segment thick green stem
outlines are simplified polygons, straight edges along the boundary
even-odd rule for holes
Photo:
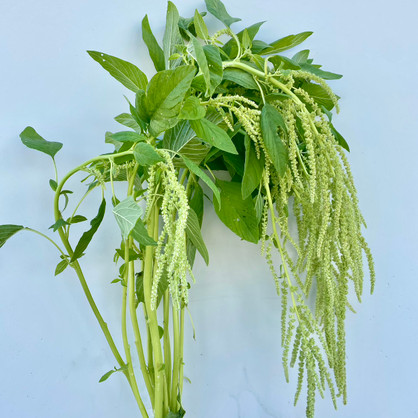
[[[125,265],[124,284],[123,288],[122,309],[122,335],[125,352],[126,360],[127,358],[128,371],[131,387],[136,400],[143,417],[148,417],[147,412],[140,396],[134,372],[132,362],[127,332],[126,316],[127,312],[127,297],[129,282],[130,281],[128,268],[129,262],[129,242],[127,239],[125,242]]]
[[[170,291],[166,290],[163,297],[164,324],[164,355],[166,375],[167,384],[170,389],[171,387],[171,351],[170,338],[169,325],[170,309],[169,296],[169,292]],[[168,393],[168,403],[170,400],[170,394]]]
[[[184,305],[181,309],[180,314],[180,361],[179,382],[179,387],[180,397],[181,397],[183,389],[184,375],[184,354],[183,356],[184,348],[184,330],[185,308]]]
[[[163,418],[164,402],[164,366],[159,334],[158,322],[156,313],[157,312],[151,309],[151,292],[153,276],[154,250],[152,246],[146,246],[144,261],[144,274],[143,281],[145,305],[148,318],[148,323],[154,357],[154,370],[155,376],[154,391],[154,410],[155,418]],[[153,204],[147,227],[148,229],[148,234],[158,240],[158,238],[155,234],[155,223],[158,222],[158,207]]]
[[[179,313],[176,307],[173,305],[172,311],[173,313],[173,342],[174,346],[173,357],[173,371],[171,391],[171,410],[176,412],[178,408],[177,401],[179,379],[180,361],[180,340]]]

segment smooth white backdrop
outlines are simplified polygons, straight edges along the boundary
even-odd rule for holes
[[[366,235],[376,259],[377,284],[374,296],[365,295],[356,315],[349,314],[347,319],[349,404],[334,412],[329,399],[317,401],[317,417],[370,418],[417,417],[415,396],[417,368],[417,218],[417,82],[417,9],[413,0],[336,2],[328,0],[290,2],[226,0],[229,13],[244,20],[234,25],[235,30],[265,19],[259,38],[271,41],[291,33],[312,30],[314,34],[304,45],[324,68],[345,74],[343,79],[330,83],[341,98],[341,113],[334,121],[351,146],[350,158],[368,228]],[[104,131],[118,129],[112,117],[127,110],[124,94],[130,93],[109,76],[84,51],[88,49],[99,50],[132,61],[151,76],[154,71],[140,36],[140,23],[146,12],[158,38],[163,35],[166,1],[55,0],[2,0],[0,7],[0,223],[18,223],[46,231],[52,222],[52,193],[47,183],[54,173],[49,157],[25,148],[17,137],[26,125],[32,125],[47,139],[65,143],[56,160],[61,174],[98,153],[111,151],[104,143]],[[32,234],[20,233],[0,249],[0,416],[6,418],[106,418],[139,416],[123,376],[117,375],[98,385],[98,377],[116,365],[73,273],[68,270],[55,279],[52,272],[59,259],[52,245]],[[212,259],[209,268],[198,258],[196,265],[197,282],[191,290],[190,310],[196,326],[196,342],[192,338],[191,326],[186,336],[185,373],[193,383],[185,384],[183,403],[189,418],[303,418],[304,397],[295,409],[292,404],[296,378],[286,385],[280,362],[280,304],[268,271],[256,245],[241,242],[219,222],[208,207],[203,232]],[[82,263],[95,298],[120,347],[120,287],[108,284],[116,276],[112,265],[108,263],[119,237],[109,212],[90,249],[90,259]],[[204,9],[204,1],[183,0],[177,4],[182,16],[191,16],[195,8]],[[98,208],[98,197],[92,197],[83,213],[90,217]],[[212,18],[208,22],[213,30],[222,26]]]

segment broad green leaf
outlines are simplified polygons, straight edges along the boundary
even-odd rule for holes
[[[229,154],[224,154],[222,157],[232,177],[236,174],[241,177],[243,176],[244,172],[244,160],[241,155]]]
[[[196,33],[196,34],[199,38],[203,40],[207,40],[209,36],[208,29],[204,21],[202,15],[198,12],[197,8],[195,11],[194,18],[194,25]]]
[[[47,141],[43,138],[36,132],[34,128],[29,126],[24,129],[20,135],[21,140],[23,144],[29,148],[34,149],[49,155],[53,158],[60,149],[62,148],[63,144],[58,142],[53,142]]]
[[[260,153],[260,158],[258,158],[252,142],[247,134],[244,142],[246,151],[245,154],[245,160],[244,175],[242,181],[241,187],[242,197],[244,199],[248,198],[252,193],[260,184],[264,167],[264,160],[263,153]]]
[[[322,78],[323,79],[328,80],[332,80],[339,79],[343,77],[341,74],[338,74],[322,70],[318,68],[313,65],[307,63],[303,63],[299,65],[302,69],[313,74]]]
[[[70,262],[73,262],[82,256],[90,242],[100,225],[103,219],[106,207],[106,203],[105,199],[103,199],[100,206],[96,217],[92,219],[90,223],[91,227],[88,231],[84,232],[77,245],[71,258]]]
[[[147,15],[146,14],[142,21],[142,36],[145,43],[148,49],[151,58],[157,71],[161,71],[165,69],[165,62],[164,53],[162,49],[158,43],[152,32]]]
[[[189,159],[196,164],[199,165],[206,156],[211,148],[211,146],[205,143],[202,143],[198,138],[194,137],[183,146],[179,152],[180,156],[184,156]],[[175,161],[176,163],[179,161]]]
[[[192,191],[192,195],[189,199],[189,205],[192,210],[196,213],[198,221],[199,229],[202,225],[204,209],[204,196],[202,188],[198,182],[193,182]],[[187,254],[187,258],[189,262],[191,267],[193,267],[195,258],[196,251],[196,247],[188,237],[186,241]]]
[[[132,196],[128,196],[127,198],[122,201],[112,209],[122,234],[123,239],[126,240],[138,221],[142,215],[143,211],[139,205],[135,201]]]
[[[181,66],[173,70],[165,70],[158,73],[152,78],[149,84],[145,103],[147,111],[151,118],[150,125],[150,133],[154,136],[158,136],[159,134],[176,125],[178,121],[177,117],[181,108],[181,104],[190,86],[196,70],[193,66]]]
[[[69,224],[73,224],[83,222],[87,220],[87,218],[81,215],[75,215],[75,216],[68,218],[66,222]]]
[[[113,56],[96,51],[87,51],[89,55],[105,69],[112,76],[126,87],[135,92],[141,89],[145,90],[148,83],[146,75],[137,67],[131,63]]]
[[[193,96],[189,96],[184,102],[180,111],[179,119],[186,119],[191,120],[200,119],[204,117],[206,113],[205,107],[201,105],[200,101],[197,97]]]
[[[210,13],[219,20],[221,21],[228,27],[233,23],[242,20],[239,18],[234,18],[230,16],[226,9],[224,4],[219,0],[205,0],[205,2],[208,12]]]
[[[141,90],[136,93],[135,100],[135,107],[136,113],[132,116],[136,117],[134,118],[139,117],[142,122],[145,123],[149,123],[150,117],[150,116],[147,111],[146,104],[146,95],[145,91]],[[143,124],[139,123],[142,128]]]
[[[306,63],[307,63],[309,56],[310,51],[308,50],[302,50],[297,53],[292,57],[292,61],[299,65]]]
[[[53,229],[53,232],[55,232],[60,228],[65,226],[68,225],[68,222],[61,218],[62,219],[58,219],[54,224],[49,227],[49,229]]]
[[[138,219],[135,225],[130,234],[136,241],[143,245],[154,246],[158,245],[157,244],[155,240],[149,236],[146,228],[141,218],[138,218]]]
[[[252,44],[252,40],[249,35],[247,29],[244,29],[241,42],[242,46],[244,50],[251,49]]]
[[[330,127],[331,131],[335,138],[338,144],[348,151],[349,153],[350,151],[350,149],[348,144],[344,138],[335,128],[331,122],[329,122]]]
[[[0,225],[0,248],[3,246],[8,239],[18,232],[23,229],[25,229],[26,228],[20,225],[6,224],[4,225]]]
[[[55,276],[59,275],[60,274],[66,269],[69,264],[68,260],[65,259],[63,260],[57,264],[55,271]]]
[[[283,118],[274,106],[267,103],[263,106],[261,114],[261,129],[264,143],[268,154],[276,170],[280,176],[283,176],[288,166],[288,153],[286,148],[279,136],[278,129],[280,126],[285,132],[286,128]]]
[[[186,232],[187,236],[200,253],[204,260],[207,265],[209,264],[209,256],[208,251],[202,237],[201,233],[199,220],[197,215],[194,210],[190,207],[188,214],[187,222],[186,227]]]
[[[238,154],[238,153],[231,139],[225,131],[217,125],[205,118],[202,119],[190,121],[191,127],[195,132],[197,137],[201,138],[204,141],[215,147],[224,151],[229,152],[233,154]]]
[[[257,90],[258,88],[257,84],[256,84],[252,75],[242,70],[234,68],[226,68],[223,72],[223,79],[231,81],[245,88],[250,89]]]
[[[153,165],[159,162],[163,161],[163,159],[155,150],[150,144],[146,143],[138,143],[135,147],[133,152],[135,160],[142,166],[148,166]]]
[[[251,43],[258,32],[261,25],[266,22],[262,21],[264,22],[259,22],[252,25],[237,33],[237,36],[240,42],[242,42],[242,38],[245,30],[246,31],[251,41]],[[236,42],[232,37],[222,48],[223,51],[231,58],[235,58],[237,54],[237,47]]]
[[[326,90],[320,85],[307,82],[304,82],[301,86],[319,105],[323,105],[327,110],[331,110],[334,106],[333,102]],[[303,100],[303,97],[300,98]]]
[[[109,137],[116,141],[124,143],[125,142],[133,143],[138,142],[143,142],[147,139],[146,138],[145,136],[136,132],[128,131],[123,131],[115,133],[109,135]]]
[[[182,60],[169,61],[170,56],[177,52],[176,45],[179,45],[183,43],[182,37],[181,37],[178,24],[179,24],[179,14],[177,9],[175,5],[169,0],[168,3],[166,18],[166,26],[164,35],[163,40],[163,47],[165,62],[165,69],[173,68],[177,67]]]
[[[217,184],[221,190],[221,207],[215,203],[215,210],[218,216],[225,225],[241,238],[250,242],[257,243],[259,239],[259,228],[254,203],[250,197],[244,200],[242,199],[241,186],[240,182],[230,182],[217,180]]]
[[[251,49],[253,54],[259,54],[263,51],[269,48],[270,48],[270,44],[260,40],[254,40],[252,43],[252,47]]]
[[[296,62],[289,58],[284,56],[279,55],[275,55],[271,57],[270,56],[269,61],[274,64],[275,69],[289,69],[296,70],[301,69],[300,64],[299,66]]]
[[[117,122],[125,126],[130,128],[139,133],[141,132],[141,127],[132,115],[128,113],[122,113],[114,118]]]
[[[182,120],[172,128],[167,130],[164,135],[163,144],[164,148],[173,150],[177,152],[186,144],[196,135],[191,126],[189,120]]]
[[[271,43],[269,48],[264,49],[261,53],[262,55],[269,54],[275,54],[292,48],[298,45],[308,38],[313,32],[308,31],[304,32],[294,35],[289,35],[285,37]]]
[[[220,195],[219,189],[217,188],[215,184],[206,174],[199,166],[183,155],[182,158],[187,168],[194,174],[204,181],[211,189],[219,204],[221,204]]]

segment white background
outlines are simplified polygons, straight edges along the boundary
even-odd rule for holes
[[[376,258],[377,284],[374,296],[364,295],[362,305],[356,305],[357,315],[349,314],[347,319],[349,404],[334,412],[329,399],[317,401],[317,417],[371,418],[413,417],[418,416],[415,398],[417,367],[417,210],[417,45],[416,5],[412,0],[335,2],[328,0],[290,2],[227,0],[229,13],[244,20],[232,26],[237,30],[261,20],[267,20],[258,37],[269,42],[286,35],[312,29],[314,35],[303,44],[326,69],[344,74],[344,78],[331,84],[341,98],[341,113],[334,121],[351,146],[350,159],[358,189],[361,206],[369,227],[365,234]],[[107,74],[84,51],[90,48],[133,61],[151,77],[153,69],[140,36],[140,23],[146,12],[158,38],[163,35],[166,1],[110,0],[2,0],[0,7],[0,223],[24,224],[44,231],[53,223],[52,194],[47,181],[54,175],[49,157],[23,147],[18,136],[25,126],[32,125],[47,139],[65,143],[57,158],[61,175],[88,158],[111,150],[104,142],[104,131],[118,129],[113,117],[128,110],[123,95],[130,93]],[[53,270],[59,258],[52,245],[31,233],[19,233],[0,250],[0,416],[6,418],[106,418],[139,416],[123,375],[115,375],[103,384],[96,383],[101,375],[116,365],[74,274],[69,270],[54,279]],[[192,286],[190,308],[195,324],[197,339],[193,340],[190,328],[185,338],[185,373],[193,383],[185,385],[183,402],[189,418],[252,418],[263,417],[303,418],[305,397],[295,409],[292,404],[296,378],[286,385],[280,363],[280,306],[268,271],[256,245],[241,242],[207,209],[203,232],[212,259],[209,268],[198,258],[196,266],[197,285]],[[90,260],[82,263],[96,300],[120,347],[120,286],[108,284],[116,276],[112,263],[107,264],[120,237],[109,212],[90,249]],[[204,2],[187,0],[177,4],[182,16],[192,16],[195,7],[204,9]],[[83,212],[89,217],[97,211],[98,196],[92,197]],[[222,28],[212,17],[209,21],[211,29]]]

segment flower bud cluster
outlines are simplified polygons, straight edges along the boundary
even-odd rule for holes
[[[160,155],[164,158],[165,161],[157,164],[159,172],[161,173],[161,184],[163,195],[160,209],[163,221],[163,228],[158,239],[155,255],[156,268],[151,291],[151,305],[152,309],[156,309],[158,297],[158,289],[159,283],[163,275],[166,275],[169,284],[169,288],[174,305],[179,308],[182,302],[187,305],[188,301],[188,292],[187,273],[192,270],[187,259],[186,242],[186,229],[189,206],[185,189],[178,181],[176,172],[171,158],[168,152],[159,150]],[[155,173],[157,169],[156,167],[150,177],[149,188],[150,194],[155,193]]]

